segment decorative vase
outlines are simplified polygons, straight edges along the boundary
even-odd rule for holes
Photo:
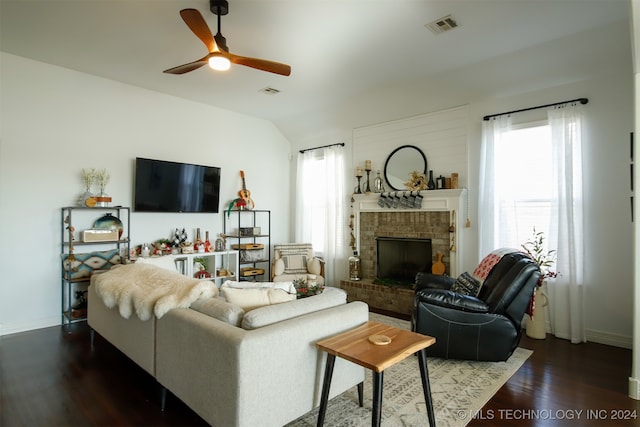
[[[380,171],[378,169],[376,177],[374,181],[374,192],[377,193],[383,193],[385,190],[384,186],[383,181],[380,175]]]
[[[434,182],[433,175],[433,170],[429,170],[429,178],[427,186],[428,190],[434,190],[436,187],[435,180]]]
[[[548,304],[548,299],[546,294],[540,286],[536,290],[536,301],[534,314],[533,318],[527,316],[526,325],[526,335],[531,338],[536,339],[546,339],[546,310],[544,309]]]
[[[93,227],[97,229],[101,229],[116,230],[118,231],[118,239],[120,239],[122,235],[123,231],[123,225],[121,220],[110,213],[107,213],[95,221]]]

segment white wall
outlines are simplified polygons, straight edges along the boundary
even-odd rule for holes
[[[272,242],[289,241],[289,230],[290,144],[271,122],[157,93],[0,52],[2,64],[0,79],[0,233],[3,243],[0,247],[0,335],[58,324],[61,318],[60,276],[60,207],[74,204],[82,189],[79,170],[92,167],[108,169],[112,177],[106,191],[113,197],[113,204],[131,206],[135,156],[222,167],[220,208],[222,212],[241,187],[239,170],[243,169],[257,209],[272,209]],[[197,227],[210,231],[213,237],[222,231],[223,214],[174,214],[132,213],[131,234],[133,245],[169,237],[174,227],[185,227],[190,234]]]

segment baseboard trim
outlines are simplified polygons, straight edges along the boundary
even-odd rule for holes
[[[640,380],[632,377],[629,377],[629,396],[632,398],[636,400],[640,400]]]
[[[54,326],[57,326],[61,324],[61,316],[53,316],[53,317],[26,322],[8,323],[3,323],[0,332],[0,336],[4,336],[17,333],[38,329]]]
[[[623,335],[600,331],[592,330],[586,330],[587,341],[629,349],[632,349],[632,343],[633,345],[632,337]]]

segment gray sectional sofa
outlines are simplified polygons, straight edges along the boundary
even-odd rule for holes
[[[142,321],[135,317],[123,318],[116,308],[108,308],[97,294],[92,280],[88,296],[88,322],[91,328],[129,357],[167,389],[213,426],[279,427],[307,413],[319,405],[326,354],[316,349],[315,342],[365,323],[368,319],[368,306],[362,302],[347,303],[344,291],[329,287],[320,295],[263,307],[245,312],[225,305],[215,298],[197,301],[189,308],[174,308],[160,318]],[[335,365],[330,397],[340,394],[364,380],[364,368],[338,358]]]

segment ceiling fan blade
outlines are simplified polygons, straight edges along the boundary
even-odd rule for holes
[[[232,63],[242,65],[261,70],[285,76],[289,76],[291,72],[291,67],[288,65],[276,62],[260,59],[240,56],[229,53],[224,56],[227,56]]]
[[[163,71],[164,73],[177,74],[183,74],[194,70],[199,68],[208,63],[208,55],[195,61],[175,67]]]
[[[215,40],[208,26],[201,13],[195,9],[184,9],[180,11],[181,17],[194,34],[205,44],[209,52],[213,52],[218,50]]]

